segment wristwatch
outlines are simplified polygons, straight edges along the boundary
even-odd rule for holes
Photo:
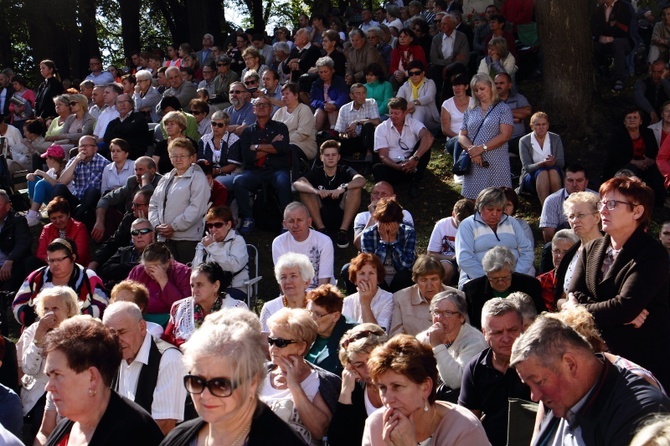
[[[345,193],[348,189],[348,184],[346,183],[342,183],[339,187],[343,189],[344,189]]]
[[[415,161],[418,162],[420,161],[420,157],[416,155],[412,155],[410,158],[410,159]]]
[[[486,144],[483,144],[482,146],[484,153],[488,152],[488,148]]]

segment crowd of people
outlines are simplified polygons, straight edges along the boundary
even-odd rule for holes
[[[206,33],[199,52],[186,43],[135,53],[123,71],[104,69],[101,57],[93,57],[85,80],[65,85],[51,59],[39,62],[42,81],[34,92],[23,77],[5,69],[0,75],[0,134],[8,152],[7,174],[25,171],[30,205],[26,213],[13,212],[11,195],[0,189],[0,286],[15,293],[11,309],[22,330],[17,343],[2,337],[0,350],[0,438],[6,444],[67,445],[90,444],[195,445],[407,445],[514,444],[513,437],[537,444],[627,445],[652,415],[670,414],[668,357],[670,332],[670,221],[663,225],[657,241],[649,232],[652,210],[665,204],[670,175],[665,154],[670,151],[670,88],[663,31],[670,9],[661,5],[662,18],[649,36],[649,77],[635,83],[635,107],[624,110],[622,127],[612,135],[600,187],[591,191],[586,169],[568,156],[546,113],[532,109],[518,80],[526,43],[535,42],[532,0],[505,0],[500,9],[491,4],[473,23],[464,23],[462,5],[453,0],[412,1],[405,7],[400,0],[372,10],[352,4],[345,13],[348,29],[337,16],[302,15],[294,34],[281,26],[272,38],[261,32],[237,32],[227,50]],[[426,251],[419,254],[414,219],[394,191],[403,185],[414,200],[432,186],[424,179],[431,153],[440,141],[453,158],[462,197],[446,215],[437,215]],[[613,90],[624,89],[630,42],[645,43],[641,20],[654,21],[653,12],[631,13],[625,1],[602,0],[594,12],[594,55],[614,58]],[[258,293],[264,302],[257,316],[246,304],[250,274],[246,237],[257,229],[258,208],[274,208],[282,215],[283,229],[261,256],[272,261],[280,296]],[[536,260],[533,228],[517,214],[520,193],[539,202],[542,258]],[[509,419],[511,399],[533,400],[534,425]],[[336,247],[344,250],[352,243],[358,252],[346,265],[336,265]],[[367,181],[374,180],[369,203],[363,203]],[[638,437],[664,435],[648,426]]]

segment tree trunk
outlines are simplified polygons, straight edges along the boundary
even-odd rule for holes
[[[221,26],[223,14],[222,11],[222,2],[215,0],[202,0],[200,1],[191,1],[187,3],[189,21],[190,41],[195,50],[201,49],[201,42],[204,34],[209,33],[213,35],[216,42],[220,41],[221,33]]]
[[[183,3],[178,0],[154,0],[154,5],[162,14],[170,31],[173,44],[178,46],[182,43],[190,42],[190,37],[188,11],[187,7]]]
[[[134,52],[138,52],[142,50],[141,44],[140,27],[140,2],[137,0],[119,0],[121,23],[121,31],[124,53],[125,58],[130,58]]]
[[[548,113],[553,122],[560,122],[569,129],[573,137],[582,136],[586,130],[586,126],[593,101],[593,73],[590,16],[588,2],[581,0],[536,0],[536,15],[543,60],[544,82],[544,100],[542,106],[543,110]]]

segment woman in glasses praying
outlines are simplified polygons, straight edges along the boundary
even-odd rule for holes
[[[268,446],[272,445],[295,446],[304,444],[297,434],[262,402],[259,397],[267,369],[265,361],[266,356],[265,337],[261,332],[259,318],[250,311],[242,309],[230,309],[225,312],[219,312],[208,316],[203,324],[183,346],[184,361],[189,373],[184,377],[184,385],[190,394],[199,417],[181,424],[171,431],[160,446],[222,445],[237,446],[249,445]]]
[[[663,341],[670,338],[670,308],[668,304],[668,256],[666,251],[647,231],[650,222],[655,193],[645,183],[629,178],[621,177],[611,179],[601,185],[598,206],[605,236],[597,239],[586,245],[581,253],[569,288],[568,299],[563,308],[582,305],[592,314],[611,353],[622,356],[651,371],[664,387],[670,386],[670,372],[666,359],[670,353],[670,345]]]
[[[261,398],[281,419],[289,424],[302,438],[307,445],[320,445],[323,437],[327,434],[329,425],[336,408],[341,382],[337,376],[308,362],[305,357],[318,334],[318,325],[307,310],[299,309],[282,308],[268,319],[269,331],[268,341],[272,366],[265,380],[261,394]]]

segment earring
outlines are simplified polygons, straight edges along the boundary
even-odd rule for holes
[[[89,389],[88,392],[89,397],[94,397],[96,395],[96,391],[93,389]]]
[[[424,406],[423,410],[425,411],[423,412],[428,412],[430,409],[429,405],[427,400],[426,399]]]

